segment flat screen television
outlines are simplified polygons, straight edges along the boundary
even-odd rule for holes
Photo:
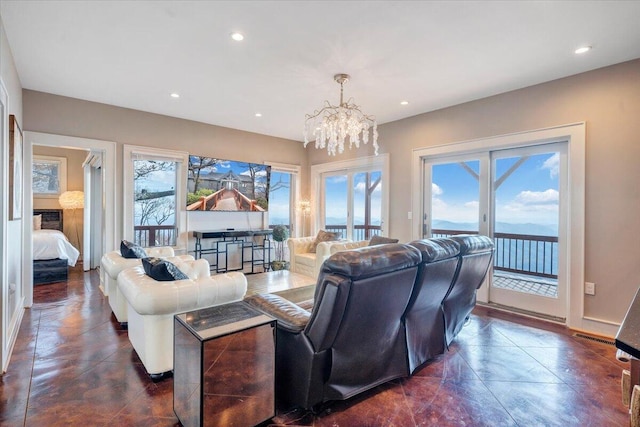
[[[264,212],[268,210],[268,201],[271,166],[261,164],[190,155],[189,158],[187,188],[187,211],[225,211]]]

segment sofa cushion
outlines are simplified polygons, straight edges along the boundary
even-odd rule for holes
[[[142,263],[145,273],[156,281],[172,281],[190,279],[187,275],[180,271],[176,265],[168,261],[158,258],[151,257],[147,258],[143,258]]]
[[[121,256],[124,258],[146,258],[147,255],[144,249],[140,246],[126,240],[122,240],[120,247]]]
[[[382,244],[397,243],[399,242],[399,239],[395,239],[381,236],[377,235],[375,235],[370,239],[369,246],[373,246]]]
[[[333,241],[340,239],[342,233],[336,232],[328,232],[323,230],[319,230],[315,240],[311,248],[310,252],[315,253],[318,244],[322,242]]]
[[[308,253],[303,253],[295,255],[295,261],[300,264],[309,266],[313,267],[314,266],[316,261],[316,257],[314,254]]]

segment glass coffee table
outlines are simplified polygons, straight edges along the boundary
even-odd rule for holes
[[[248,287],[246,297],[256,294],[268,293],[278,295],[290,301],[296,303],[312,299],[314,295],[316,283],[315,279],[305,275],[284,270],[248,275],[247,276],[247,283]]]

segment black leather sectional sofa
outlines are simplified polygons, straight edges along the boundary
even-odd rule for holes
[[[463,326],[475,305],[476,291],[483,282],[493,257],[493,242],[486,236],[467,235],[444,238],[419,240],[406,244],[387,244],[336,253],[326,260],[317,281],[313,307],[310,311],[275,295],[265,294],[246,298],[249,303],[277,319],[276,374],[276,395],[280,409],[295,406],[310,409],[326,401],[346,399],[392,379],[411,375],[427,361],[444,352]]]

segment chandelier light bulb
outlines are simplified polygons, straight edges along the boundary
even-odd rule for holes
[[[311,140],[315,139],[315,146],[318,150],[327,148],[329,155],[343,154],[347,140],[350,149],[354,147],[359,148],[361,142],[366,145],[371,137],[376,156],[378,153],[378,141],[377,123],[374,117],[365,115],[357,105],[350,99],[345,102],[343,98],[343,86],[351,77],[346,74],[336,74],[333,79],[340,84],[340,103],[336,106],[332,105],[329,101],[325,101],[325,106],[311,114],[306,115],[304,134],[304,148],[308,145]]]

